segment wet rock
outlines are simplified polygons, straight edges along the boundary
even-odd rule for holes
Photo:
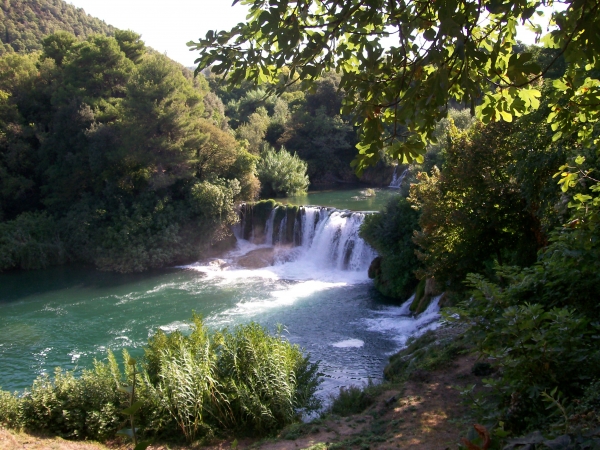
[[[374,279],[381,271],[381,266],[382,258],[381,256],[377,256],[371,263],[368,270],[368,276],[370,279]]]
[[[223,269],[229,266],[230,265],[227,261],[220,259],[214,259],[208,263],[208,265],[216,268]]]
[[[259,248],[251,251],[237,260],[237,265],[249,269],[257,269],[266,267],[271,266],[275,263],[275,248]]]

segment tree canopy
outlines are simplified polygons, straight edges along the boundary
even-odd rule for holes
[[[193,78],[191,72],[162,55],[147,51],[138,34],[127,31],[116,33],[114,38],[95,34],[79,42],[73,34],[60,32],[43,39],[43,53],[6,53],[0,56],[0,254],[0,271],[17,267],[31,269],[70,261],[89,262],[102,269],[124,272],[144,270],[198,257],[203,249],[224,237],[227,226],[235,221],[234,201],[252,199],[258,194],[259,183],[256,177],[256,160],[233,135],[216,125],[225,120],[216,109],[205,110],[204,98],[208,93],[208,83],[201,77]]]
[[[42,49],[42,39],[52,33],[64,31],[74,35],[81,39],[96,34],[102,34],[109,35],[115,32],[115,28],[98,19],[86,14],[82,8],[78,8],[62,0],[5,0],[0,3],[0,55],[7,52],[30,52]]]
[[[453,100],[466,105],[485,122],[500,120],[508,122],[538,107],[541,94],[539,80],[562,58],[567,63],[564,75],[553,82],[548,120],[552,125],[555,139],[574,134],[588,144],[598,144],[592,137],[592,129],[597,120],[600,89],[598,49],[600,45],[600,3],[592,0],[539,1],[531,0],[440,0],[435,2],[416,0],[242,0],[249,8],[248,20],[227,31],[209,31],[204,39],[187,44],[193,49],[199,50],[198,71],[211,65],[213,72],[227,74],[232,85],[248,79],[261,83],[273,83],[284,73],[286,81],[278,87],[297,82],[310,85],[327,71],[341,73],[340,88],[347,92],[342,111],[355,114],[355,122],[360,128],[359,154],[353,163],[358,172],[378,161],[382,152],[405,161],[422,158],[438,121],[445,117]],[[541,64],[535,63],[532,53],[517,46],[517,27],[521,25],[529,26],[536,34],[541,44],[554,52]],[[534,19],[549,8],[553,7],[549,29],[544,31]]]

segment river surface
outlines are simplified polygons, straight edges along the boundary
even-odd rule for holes
[[[285,337],[308,351],[313,361],[320,361],[324,380],[319,394],[326,398],[341,387],[380,379],[389,355],[401,347],[408,337],[435,325],[437,310],[435,303],[418,318],[409,317],[407,305],[394,306],[376,292],[366,273],[374,252],[356,235],[363,215],[342,213],[321,208],[306,208],[300,224],[303,244],[295,247],[273,244],[273,237],[259,245],[239,238],[238,248],[218,260],[202,261],[188,266],[142,274],[121,275],[101,272],[79,267],[63,267],[37,271],[0,273],[0,388],[11,391],[27,388],[38,375],[53,372],[55,367],[78,370],[91,367],[94,359],[105,359],[107,348],[117,352],[124,348],[141,357],[146,340],[159,328],[167,332],[179,329],[185,332],[193,311],[203,316],[210,327],[218,328],[255,321],[274,331],[278,323],[286,327]],[[256,269],[242,268],[237,262],[253,252],[266,250],[279,255],[273,265]]]
[[[337,187],[334,189],[314,191],[310,191],[305,195],[276,199],[283,203],[287,203],[297,205],[317,205],[355,211],[380,211],[387,203],[392,198],[398,197],[399,193],[399,189],[380,188],[376,188],[368,190],[364,187],[353,187],[341,188]]]

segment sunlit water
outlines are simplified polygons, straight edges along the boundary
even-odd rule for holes
[[[0,386],[5,390],[18,390],[28,387],[39,374],[52,372],[55,367],[70,369],[91,367],[93,360],[105,358],[107,348],[117,352],[124,348],[139,356],[148,338],[159,328],[168,331],[188,329],[187,321],[194,311],[202,315],[210,327],[218,328],[255,321],[274,331],[278,323],[286,327],[285,337],[304,348],[314,361],[320,361],[324,381],[319,394],[324,397],[336,392],[339,387],[380,379],[388,357],[402,345],[410,335],[435,326],[438,307],[434,304],[418,318],[410,318],[407,305],[393,306],[378,294],[365,274],[372,250],[353,243],[358,262],[343,270],[330,262],[324,253],[326,232],[334,233],[333,227],[339,227],[342,238],[356,232],[356,215],[350,217],[344,230],[340,214],[332,213],[316,230],[306,231],[314,236],[302,246],[285,250],[285,257],[275,265],[253,270],[240,268],[235,261],[252,251],[263,247],[244,240],[238,241],[238,248],[216,261],[204,261],[188,266],[139,275],[108,274],[80,268],[57,268],[41,271],[0,274]]]
[[[392,198],[396,198],[399,194],[398,189],[380,188],[375,188],[371,192],[367,192],[367,188],[363,187],[351,187],[344,189],[332,189],[315,191],[311,191],[306,195],[290,197],[276,200],[284,203],[288,203],[296,205],[318,205],[354,211],[380,211],[387,203]]]

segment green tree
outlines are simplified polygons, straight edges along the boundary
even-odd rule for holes
[[[197,259],[203,250],[227,235],[227,227],[235,220],[234,201],[254,199],[260,189],[256,174],[256,161],[223,125],[227,121],[215,107],[207,114],[204,100],[208,90],[208,83],[162,55],[145,53],[138,35],[124,31],[114,38],[95,35],[81,42],[66,33],[50,36],[44,42],[44,52],[25,55],[8,53],[0,57],[0,218],[0,246],[4,249],[0,270],[16,267],[35,268],[73,260],[89,262],[104,270],[137,271]]]
[[[198,70],[210,66],[216,74],[228,73],[232,85],[246,78],[263,83],[275,83],[285,66],[289,71],[288,81],[293,82],[298,78],[308,85],[328,71],[341,72],[341,87],[347,94],[343,111],[355,113],[360,130],[359,156],[354,162],[358,172],[377,161],[381,150],[400,160],[421,159],[438,121],[445,118],[451,99],[467,105],[485,122],[496,120],[509,121],[538,107],[540,94],[535,82],[550,70],[560,55],[564,56],[567,72],[553,83],[548,120],[554,124],[555,138],[577,133],[579,140],[595,141],[592,130],[599,117],[596,99],[600,90],[598,49],[600,45],[600,4],[586,0],[566,0],[563,9],[552,12],[553,29],[540,39],[546,47],[558,49],[558,54],[543,67],[532,60],[532,53],[515,47],[517,24],[530,24],[540,37],[542,29],[531,20],[552,2],[527,0],[507,1],[478,1],[398,2],[381,0],[370,2],[360,0],[280,1],[246,0],[249,9],[249,20],[228,31],[210,31],[197,43],[187,44],[200,51]],[[385,39],[392,39],[393,45],[387,45]]]
[[[314,92],[305,95],[305,101],[298,105],[295,112],[284,127],[284,131],[278,141],[278,145],[283,145],[290,150],[296,152],[302,159],[308,163],[308,173],[312,183],[329,183],[340,180],[349,181],[356,180],[350,169],[350,164],[355,154],[356,133],[348,120],[338,114],[345,95],[339,89],[339,77],[334,73],[328,75],[317,83]]]
[[[146,51],[144,43],[141,39],[140,35],[130,30],[116,30],[114,36],[117,41],[122,52],[125,53],[126,57],[135,63],[139,62]]]
[[[419,262],[415,254],[416,246],[412,240],[414,232],[418,229],[419,213],[405,198],[400,196],[391,200],[383,211],[378,214],[367,215],[360,229],[360,236],[368,242],[379,254],[379,258],[373,264],[369,274],[374,278],[376,287],[386,296],[406,300],[417,285],[417,280],[415,273],[420,266]]]
[[[420,278],[433,277],[442,282],[454,282],[454,289],[461,289],[460,284],[469,272],[483,273],[490,270],[494,261],[500,264],[506,263],[528,265],[534,262],[538,246],[534,233],[537,223],[529,213],[519,185],[507,170],[515,162],[510,147],[505,144],[505,136],[511,132],[510,124],[500,123],[485,126],[481,124],[460,133],[454,126],[449,132],[449,143],[446,149],[446,164],[442,172],[434,168],[431,175],[420,174],[420,183],[411,186],[410,202],[422,212],[419,222],[421,230],[415,234],[414,241],[420,248],[417,253],[424,267],[419,274]]]
[[[44,45],[43,40],[46,36],[63,31],[82,40],[94,34],[110,35],[114,32],[115,28],[98,19],[86,14],[84,10],[61,0],[11,0],[0,3],[0,55],[13,52],[24,53],[41,50]]]
[[[309,183],[308,175],[306,174],[307,164],[296,155],[288,152],[283,147],[278,151],[270,147],[266,147],[262,154],[257,166],[258,176],[262,185],[262,193],[263,197],[281,196],[290,196],[305,193],[308,187]]]

